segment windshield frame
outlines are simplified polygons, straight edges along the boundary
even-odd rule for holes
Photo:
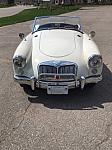
[[[33,25],[32,33],[43,30],[59,29],[73,30],[83,33],[81,21],[80,17],[74,16],[76,17],[61,16],[43,16],[39,17],[35,17],[35,19]],[[59,25],[65,24],[65,28],[64,26],[62,27],[57,28],[52,26],[54,24],[61,24]],[[80,27],[76,29],[75,28],[71,29],[73,28],[69,29],[71,28],[66,28],[65,29],[66,25],[70,25],[71,27],[74,26],[78,25]],[[47,25],[49,25],[47,24],[51,25],[51,27],[41,28],[42,26]],[[44,23],[45,19],[46,21],[48,22]],[[54,20],[54,21],[51,20],[55,19]],[[72,21],[74,23],[71,23]],[[69,22],[70,20],[71,22]],[[39,23],[40,21],[40,25]]]

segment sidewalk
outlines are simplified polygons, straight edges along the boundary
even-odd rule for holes
[[[28,6],[30,5],[26,6],[19,5],[17,6],[5,8],[0,8],[0,19],[2,17],[11,16],[20,12],[24,10],[25,9],[30,9],[35,7],[31,6]]]

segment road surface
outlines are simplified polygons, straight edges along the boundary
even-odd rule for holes
[[[19,5],[17,6],[10,7],[4,8],[0,8],[0,18],[3,17],[11,16],[16,14],[24,10],[25,9],[30,9],[34,7],[27,5],[29,6],[25,6]]]

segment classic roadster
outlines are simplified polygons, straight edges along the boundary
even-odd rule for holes
[[[83,31],[81,23],[79,17],[54,16],[53,16],[47,16],[43,17],[36,17],[34,21],[32,32],[25,37],[23,33],[18,34],[22,40],[15,52],[13,58],[13,62],[14,78],[22,87],[27,86],[31,87],[31,89],[35,91],[35,89],[42,88],[46,89],[48,94],[68,94],[69,89],[80,87],[82,89],[84,89],[85,85],[89,84],[94,85],[102,80],[102,68],[103,66],[102,57],[97,46],[93,40],[94,35],[95,37],[95,32],[93,31],[88,35]]]

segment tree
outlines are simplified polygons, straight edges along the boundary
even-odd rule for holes
[[[95,5],[96,4],[99,4],[99,0],[94,0]]]

